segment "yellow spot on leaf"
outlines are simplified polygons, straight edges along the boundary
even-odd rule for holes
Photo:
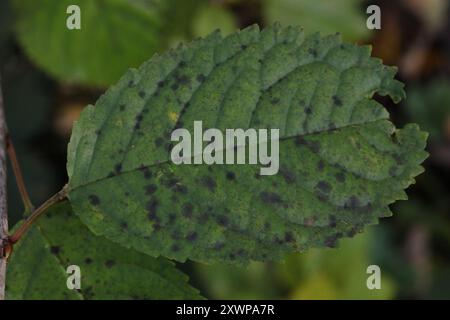
[[[178,114],[175,112],[169,112],[169,114],[168,114],[171,121],[175,123],[178,119]]]

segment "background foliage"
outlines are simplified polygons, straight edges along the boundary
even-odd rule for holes
[[[289,257],[285,263],[254,263],[247,269],[216,265],[206,266],[190,262],[179,267],[191,277],[191,282],[207,298],[328,298],[333,299],[358,298],[450,298],[450,82],[450,9],[446,0],[420,0],[372,1],[382,8],[382,30],[370,33],[365,27],[365,1],[344,1],[337,7],[332,6],[337,1],[249,0],[165,0],[163,11],[150,11],[159,1],[104,0],[96,2],[106,6],[94,24],[97,32],[111,25],[115,28],[113,43],[107,37],[78,39],[81,35],[56,36],[48,30],[53,1],[8,0],[0,2],[0,62],[4,88],[7,119],[34,203],[39,203],[60,188],[67,179],[65,175],[66,148],[72,124],[86,104],[95,102],[108,84],[115,82],[127,67],[135,67],[155,53],[220,28],[226,33],[256,23],[265,26],[276,20],[286,25],[292,24],[303,25],[309,30],[333,33],[340,31],[345,39],[373,45],[374,55],[383,59],[385,64],[399,65],[399,77],[406,85],[408,99],[400,105],[394,105],[383,98],[377,97],[387,106],[397,127],[409,122],[416,122],[431,133],[430,157],[425,164],[427,173],[418,178],[418,183],[408,190],[410,201],[398,203],[392,209],[396,214],[365,234],[341,243],[339,249],[315,251]],[[370,293],[365,287],[365,267],[370,264],[380,264],[383,274],[383,290]],[[23,210],[13,180],[8,184],[11,224],[21,219]],[[121,15],[108,10],[109,6],[123,6],[134,26],[125,32]],[[27,17],[37,2],[43,5],[39,9],[41,17],[37,22]],[[62,60],[61,50],[71,49],[70,60]],[[42,39],[52,40],[52,46],[42,47]],[[122,53],[113,52],[119,43]],[[85,54],[88,49],[96,54]],[[32,27],[36,33],[27,32]],[[89,32],[92,37],[99,33]],[[146,24],[151,19],[152,27]],[[157,26],[154,32],[149,29]]]

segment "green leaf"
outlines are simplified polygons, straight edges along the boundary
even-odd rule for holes
[[[238,29],[236,20],[232,13],[222,6],[216,5],[209,3],[205,3],[198,11],[195,16],[192,22],[193,35],[196,37],[205,36],[217,29],[221,30],[223,34],[227,35],[234,32]]]
[[[87,107],[74,127],[68,152],[69,196],[74,210],[91,230],[123,245],[154,256],[161,255],[181,261],[187,258],[200,261],[237,261],[277,259],[288,252],[303,251],[311,247],[335,246],[337,239],[357,233],[367,224],[376,223],[377,218],[391,215],[388,205],[398,199],[407,199],[404,190],[423,169],[419,164],[427,157],[424,151],[426,136],[416,125],[409,125],[399,131],[387,120],[389,115],[382,105],[371,99],[374,93],[389,95],[397,102],[404,96],[401,83],[393,79],[395,70],[370,57],[370,48],[342,43],[339,36],[305,36],[299,28],[274,26],[261,31],[255,26],[223,38],[218,32],[160,56],[156,56],[136,70],[132,69],[93,106]],[[259,165],[173,165],[168,149],[172,129],[181,126],[191,131],[194,120],[203,120],[203,128],[280,128],[280,172],[272,176],[259,176]],[[127,231],[120,227],[127,222]]]
[[[41,67],[57,78],[67,81],[95,85],[108,85],[115,82],[130,67],[137,66],[150,56],[164,44],[162,33],[164,27],[163,23],[169,7],[167,0],[104,0],[100,2],[88,0],[12,0],[17,18],[16,30],[19,39],[27,54]],[[66,26],[66,21],[69,16],[66,12],[69,5],[79,5],[81,12],[81,30],[69,30]]]
[[[25,236],[15,247],[8,266],[7,279],[7,299],[196,299],[200,298],[196,290],[191,287],[186,283],[187,277],[177,270],[171,262],[163,258],[153,258],[119,246],[101,237],[93,235],[79,220],[73,213],[68,201],[51,208]],[[69,290],[66,284],[68,276],[65,269],[71,265],[78,265],[81,270],[81,290]]]
[[[341,32],[345,40],[359,40],[367,37],[370,31],[366,26],[366,19],[364,1],[360,0],[342,0],[338,1],[330,0],[319,1],[315,0],[262,0],[263,16],[268,23],[278,22],[285,26],[301,24],[306,30],[323,32],[324,34],[333,33],[337,31]]]
[[[443,80],[436,80],[424,86],[415,85],[411,88],[409,96],[407,100],[408,106],[407,112],[411,120],[419,124],[430,133],[430,140],[437,142],[445,141],[445,136],[450,123],[450,93],[448,89],[450,85],[450,81]]]

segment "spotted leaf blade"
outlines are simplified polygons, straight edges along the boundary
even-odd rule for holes
[[[371,99],[374,93],[389,95],[396,103],[404,97],[403,85],[394,78],[395,70],[370,57],[370,48],[341,43],[339,35],[323,37],[319,35],[305,36],[302,30],[294,27],[283,28],[276,25],[261,31],[254,26],[224,38],[217,32],[187,45],[153,58],[136,70],[132,69],[93,106],[87,106],[74,128],[68,150],[69,196],[74,210],[91,230],[123,245],[154,256],[162,255],[180,261],[188,259],[210,262],[220,261],[244,263],[250,260],[277,259],[289,252],[306,250],[311,247],[335,246],[337,239],[360,232],[364,225],[376,223],[378,218],[391,215],[388,205],[399,199],[406,199],[405,189],[422,170],[420,164],[426,157],[424,150],[426,135],[414,124],[401,129],[395,129],[384,106]],[[259,176],[259,165],[174,165],[170,160],[170,136],[173,128],[182,127],[192,130],[194,120],[203,120],[203,128],[276,128],[280,129],[280,172],[272,176]]]
[[[7,277],[8,281],[7,294],[8,299],[114,299],[200,299],[198,292],[187,284],[187,277],[177,270],[173,263],[163,258],[153,258],[133,250],[126,249],[101,237],[93,235],[79,220],[73,213],[69,202],[54,206],[16,246],[8,266]],[[67,286],[67,280],[69,276],[66,272],[66,268],[71,265],[80,266],[81,276],[81,290],[69,290]]]

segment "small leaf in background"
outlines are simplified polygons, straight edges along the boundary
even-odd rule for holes
[[[195,16],[192,23],[193,35],[195,37],[205,36],[219,28],[225,36],[237,30],[238,28],[236,20],[232,13],[224,7],[217,5],[203,5],[198,11]]]
[[[430,138],[435,142],[442,142],[445,140],[450,141],[450,130],[447,129],[450,127],[450,81],[436,80],[435,81],[424,86],[415,85],[410,88],[407,101],[408,107],[405,109],[409,116],[410,120],[419,124],[422,128],[430,133]]]
[[[32,60],[49,73],[61,80],[97,86],[105,86],[117,81],[122,74],[130,67],[137,66],[158,50],[164,47],[164,41],[161,37],[168,11],[168,2],[164,0],[104,0],[100,2],[88,0],[11,0],[17,17],[16,26],[17,35],[23,47]],[[66,26],[66,20],[69,16],[66,12],[68,5],[78,5],[81,10],[81,30],[69,30]]]
[[[368,266],[375,264],[369,255],[371,242],[377,241],[370,228],[366,233],[359,235],[353,239],[346,239],[342,241],[340,247],[334,250],[312,250],[302,255],[287,260],[286,265],[288,269],[285,274],[294,273],[299,269],[303,270],[302,277],[302,281],[298,281],[298,286],[292,293],[292,298],[297,299],[390,299],[394,297],[395,293],[395,287],[391,277],[387,271],[381,267],[381,289],[368,290],[366,283],[367,279],[370,275],[366,271]],[[328,293],[325,288],[330,288]],[[321,286],[317,285],[321,282]]]
[[[289,255],[284,262],[272,263],[265,263],[252,262],[246,269],[233,266],[220,264],[208,265],[196,264],[193,279],[195,284],[204,294],[212,299],[345,299],[390,299],[394,297],[397,289],[394,283],[389,269],[372,256],[372,246],[378,243],[378,238],[370,227],[367,232],[357,236],[353,239],[344,239],[338,249],[314,249],[306,253]],[[369,290],[366,286],[366,280],[370,275],[366,273],[367,266],[374,264],[382,266],[381,275],[381,290]],[[390,250],[390,246],[383,246],[379,248],[383,253]]]
[[[195,271],[192,280],[195,286],[201,288],[201,291],[210,299],[248,299],[252,300],[261,299],[277,299],[284,298],[277,285],[279,277],[274,271],[275,264],[256,262],[251,262],[244,268],[235,265],[221,264],[214,264],[210,265],[197,263],[194,265]]]
[[[162,55],[154,57],[139,68],[130,70],[93,105],[87,107],[74,127],[68,152],[69,197],[75,212],[93,232],[123,245],[154,256],[162,255],[176,260],[217,261],[245,263],[251,260],[268,260],[280,258],[286,253],[306,250],[311,247],[334,247],[338,238],[351,236],[361,231],[364,225],[377,223],[378,218],[391,215],[388,205],[407,196],[404,191],[423,170],[420,164],[427,156],[424,150],[427,135],[414,124],[397,130],[388,119],[389,115],[382,105],[371,99],[374,93],[391,96],[396,103],[404,96],[403,85],[393,78],[397,69],[384,66],[381,61],[370,57],[370,48],[342,43],[338,35],[321,37],[317,34],[307,36],[297,27],[282,28],[276,25],[261,31],[255,26],[223,38],[218,32]],[[170,136],[173,129],[181,125],[191,131],[194,120],[202,120],[204,129],[249,128],[280,128],[280,173],[272,176],[259,176],[259,167],[250,165],[175,165],[170,162]],[[121,227],[127,222],[126,233]]]
[[[294,25],[300,25],[308,31],[320,31],[325,34],[340,32],[345,40],[360,40],[366,38],[370,32],[366,26],[365,2],[361,0],[323,0],[319,1],[315,0],[263,0],[263,13],[267,23],[280,22],[283,26]]]
[[[153,258],[119,246],[101,237],[93,235],[79,220],[73,213],[68,201],[51,208],[32,230],[16,245],[8,267],[7,277],[8,281],[7,294],[7,299],[200,299],[198,292],[187,283],[187,277],[176,269],[173,263],[163,258]],[[81,289],[76,291],[69,290],[66,284],[68,276],[65,269],[71,265],[78,265],[81,270]],[[127,225],[121,225],[125,230]]]

